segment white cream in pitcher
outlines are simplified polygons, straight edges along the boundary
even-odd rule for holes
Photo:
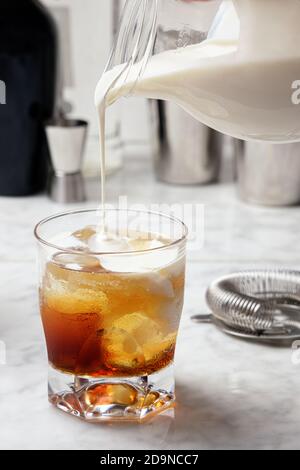
[[[293,84],[300,76],[300,0],[236,0],[223,2],[214,2],[214,14],[220,8],[207,39],[198,44],[167,51],[152,56],[145,67],[144,73],[140,75],[141,64],[130,66],[124,63],[104,73],[97,86],[95,100],[99,116],[102,187],[102,209],[105,205],[105,118],[106,108],[122,97],[132,95],[149,98],[175,101],[199,121],[221,132],[238,138],[280,142],[300,141],[300,106],[292,102]],[[104,211],[100,210],[101,223],[97,235],[94,248],[120,250],[124,249],[124,240],[119,239],[105,229]]]
[[[135,69],[139,64],[132,67],[125,82],[117,77],[122,75],[125,64],[105,73],[98,84],[96,94],[96,103],[100,112],[121,97],[129,95],[174,101],[201,122],[224,133],[240,138],[281,142],[296,141],[300,139],[300,107],[292,102],[293,84],[300,76],[300,0],[236,0],[228,3],[228,7],[220,23],[203,43],[157,54],[150,59],[142,75],[137,82]],[[223,31],[227,23],[232,26],[234,22],[240,24],[235,38],[226,37]]]

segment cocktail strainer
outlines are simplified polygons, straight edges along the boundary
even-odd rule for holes
[[[252,270],[229,275],[218,280],[211,285],[207,292],[207,302],[213,314],[208,315],[199,315],[191,318],[197,322],[212,322],[223,331],[234,336],[264,341],[283,341],[291,339],[300,338],[300,272],[284,270]]]

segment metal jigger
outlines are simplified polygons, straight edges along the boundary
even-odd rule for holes
[[[85,194],[83,177],[81,172],[84,152],[87,136],[88,122],[79,120],[59,119],[56,121],[51,122],[46,125],[46,131],[51,159],[53,167],[53,173],[50,180],[48,191],[51,199],[59,203],[71,203],[82,202],[86,199]]]

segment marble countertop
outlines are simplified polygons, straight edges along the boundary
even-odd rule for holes
[[[291,348],[278,348],[249,343],[226,336],[210,325],[195,325],[190,320],[191,315],[206,312],[204,293],[210,282],[220,275],[246,268],[273,266],[300,267],[300,251],[298,247],[300,208],[270,209],[248,206],[238,201],[234,185],[225,179],[221,184],[202,187],[176,187],[156,183],[149,159],[136,156],[127,159],[124,169],[108,179],[108,202],[114,203],[119,194],[128,195],[129,203],[204,203],[204,245],[188,253],[186,300],[176,355],[177,405],[173,413],[162,416],[144,425],[90,425],[61,413],[49,405],[47,399],[47,362],[42,329],[38,311],[37,280],[35,261],[35,244],[32,233],[35,223],[46,216],[67,209],[51,202],[44,196],[17,199],[0,197],[0,297],[1,301],[0,340],[6,344],[6,365],[0,365],[0,449],[245,449],[249,448],[270,449],[300,448],[300,365],[294,365]],[[88,185],[89,200],[85,206],[96,207],[101,189],[98,181],[90,181]]]

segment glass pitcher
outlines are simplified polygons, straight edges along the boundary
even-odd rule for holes
[[[136,96],[174,101],[201,122],[223,133],[246,140],[259,140],[284,143],[300,140],[300,50],[298,46],[300,38],[300,0],[232,0],[127,0],[123,13],[118,36],[103,79],[106,84],[110,83],[106,96],[106,105],[110,105],[122,96]]]

